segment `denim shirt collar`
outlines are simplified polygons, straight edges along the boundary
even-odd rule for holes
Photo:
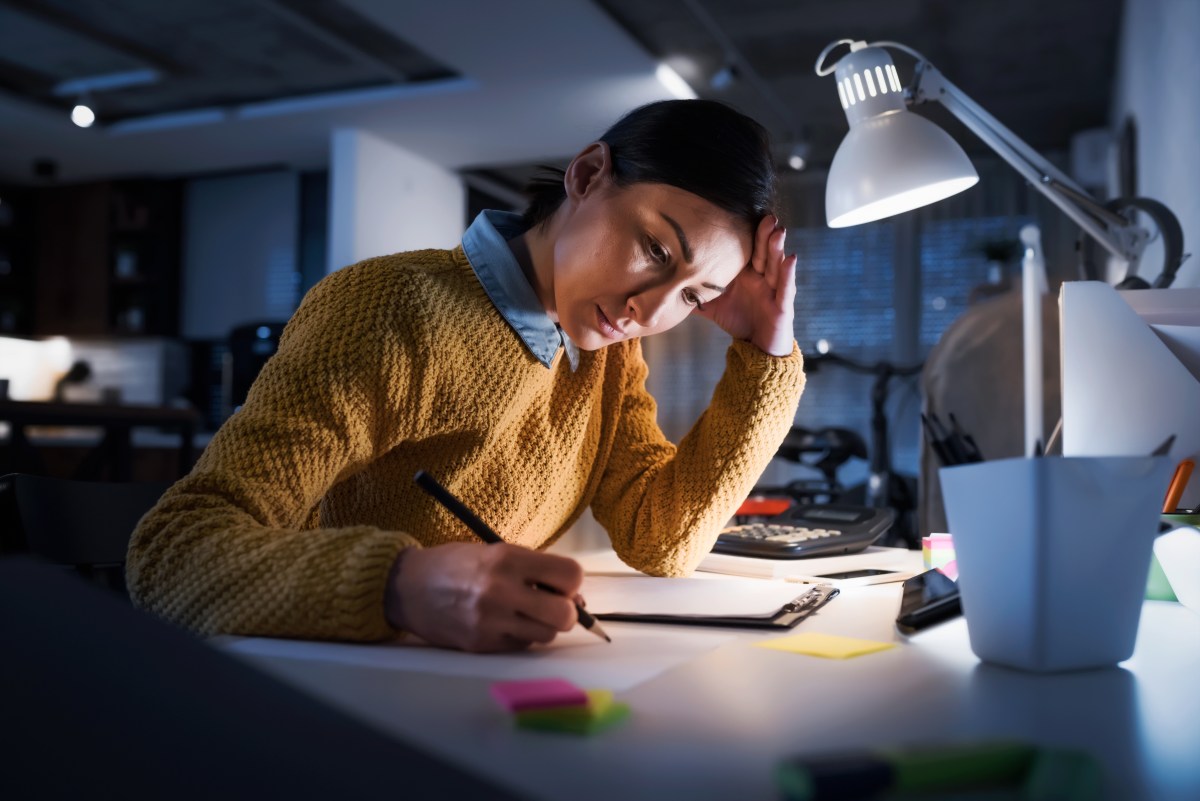
[[[578,368],[579,349],[548,316],[507,243],[511,239],[523,233],[525,229],[520,214],[486,209],[478,215],[463,236],[462,245],[466,256],[478,279],[498,311],[534,356],[548,369],[560,345],[565,349],[572,372]]]

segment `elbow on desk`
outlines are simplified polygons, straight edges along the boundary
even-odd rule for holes
[[[153,508],[142,517],[132,533],[126,555],[126,586],[131,601],[136,608],[143,610],[200,634],[210,634],[218,632],[205,630],[202,619],[192,607],[197,590],[197,548],[204,538],[203,511],[190,508],[186,495],[181,495],[178,484],[166,493]]]
[[[618,556],[629,567],[649,576],[673,578],[690,576],[708,552],[693,554],[691,548],[683,547],[674,548],[658,546],[661,550],[656,549],[652,551],[648,548],[632,549],[615,548]]]

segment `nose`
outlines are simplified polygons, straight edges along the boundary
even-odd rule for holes
[[[659,325],[666,309],[669,290],[660,287],[644,291],[630,297],[627,302],[627,312],[638,326],[645,329],[654,329]]]

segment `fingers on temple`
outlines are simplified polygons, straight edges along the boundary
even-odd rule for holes
[[[797,284],[797,277],[796,272],[798,257],[794,254],[783,258],[781,266],[781,280],[776,294],[776,298],[781,309],[791,307],[795,299]]]
[[[768,265],[765,275],[768,284],[772,290],[778,290],[780,283],[780,277],[787,258],[784,254],[784,249],[786,238],[786,230],[781,227],[777,227],[772,232],[769,240]]]

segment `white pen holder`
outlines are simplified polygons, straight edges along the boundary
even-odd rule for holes
[[[1167,457],[1051,457],[1008,459],[943,468],[940,473],[949,528],[955,543],[961,598],[972,650],[984,661],[1032,671],[1060,671],[1113,665],[1132,656],[1160,510],[1173,466]]]

